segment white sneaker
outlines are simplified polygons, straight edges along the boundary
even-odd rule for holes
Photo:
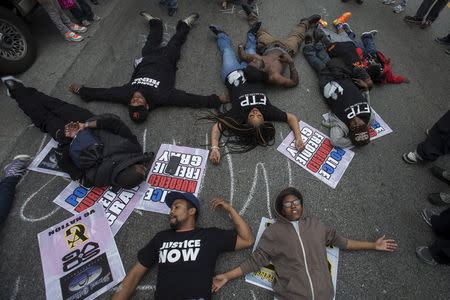
[[[416,164],[423,161],[423,160],[415,150],[414,152],[405,153],[402,157],[405,162],[411,164]]]
[[[393,12],[399,14],[405,10],[405,7],[401,5],[398,5],[393,8]]]

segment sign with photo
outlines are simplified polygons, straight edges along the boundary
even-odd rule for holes
[[[124,279],[125,273],[119,253],[103,209],[101,205],[97,204],[70,218],[39,233],[38,238],[40,253],[44,275],[46,294],[46,299],[62,299],[67,300],[94,299],[116,285]]]
[[[30,170],[53,175],[61,176],[65,177],[70,178],[69,174],[65,173],[58,165],[56,155],[56,148],[58,147],[58,143],[52,138],[44,148],[35,158],[28,168]]]
[[[276,266],[269,264],[269,265],[262,267],[259,271],[247,274],[245,277],[245,281],[260,287],[273,291],[272,286],[273,282],[275,278],[275,272]],[[328,264],[334,288],[336,291],[337,278],[339,255],[339,248],[331,247],[327,247],[327,256]],[[275,220],[263,217],[260,224],[253,249],[254,252],[265,229],[275,222]]]
[[[289,134],[278,147],[277,150],[301,167],[320,180],[334,189],[339,182],[350,163],[354,155],[353,151],[332,145],[330,138],[313,127],[300,120],[301,135],[306,148],[302,151],[298,151],[295,146],[295,139],[292,130]]]
[[[147,182],[142,182],[139,186],[132,189],[125,189],[119,188],[115,189],[111,186],[105,187],[96,187],[88,188],[73,180],[55,199],[53,202],[70,212],[74,214],[82,212],[98,203],[102,204],[105,211],[107,221],[109,224],[114,235],[117,233],[134,209],[148,188]]]
[[[165,203],[165,197],[170,191],[187,192],[192,193],[197,196],[199,194],[206,168],[206,164],[208,157],[208,150],[166,144],[162,144],[155,158],[147,178],[147,182],[149,186],[148,190],[144,194],[143,198],[136,208],[144,210],[168,214],[170,210]]]
[[[393,132],[393,131],[385,121],[378,115],[372,107],[372,111],[374,112],[375,116],[375,122],[369,129],[370,136],[371,140],[374,140],[378,138],[386,135]],[[329,113],[326,113],[322,115],[323,118],[328,121],[329,119]],[[353,147],[348,147],[351,148]]]

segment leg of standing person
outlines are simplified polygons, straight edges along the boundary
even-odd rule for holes
[[[172,63],[176,65],[180,57],[181,53],[181,48],[185,42],[187,38],[187,36],[190,30],[190,26],[188,25],[183,21],[179,20],[176,27],[176,32],[172,37],[167,44],[165,48],[165,55],[170,59]]]
[[[91,6],[85,1],[87,0],[77,0],[77,2],[81,9],[85,15],[88,21],[94,21],[94,15],[95,17],[94,11],[93,13]]]
[[[435,240],[433,244],[428,247],[431,255],[435,261],[439,264],[443,264],[450,265],[450,240]]]
[[[286,38],[280,41],[287,49],[289,54],[293,57],[297,52],[300,46],[304,40],[307,29],[308,30],[309,26],[309,22],[306,20],[302,20],[302,21],[294,26],[291,31]]]
[[[74,6],[74,7],[69,9],[69,10],[73,16],[77,21],[79,24],[86,25],[82,22],[84,21],[87,21],[87,17],[81,8],[78,3]]]
[[[76,121],[83,122],[92,117],[94,115],[87,110],[77,106],[49,96],[42,93],[33,88],[27,88],[23,86],[15,88],[15,99],[19,106],[26,115],[30,117],[34,125],[44,132],[49,133],[56,141],[60,136],[65,125],[71,121]]]
[[[434,4],[436,0],[423,0],[421,4],[416,12],[415,17],[421,20],[423,20],[433,4]]]
[[[4,168],[4,177],[0,184],[0,224],[2,224],[6,219],[8,215],[11,208],[15,193],[15,188],[18,183],[24,174],[27,168],[31,161],[30,156],[26,155],[19,155],[14,157],[13,161]]]
[[[146,56],[151,54],[154,50],[160,47],[162,41],[163,33],[163,25],[161,20],[156,18],[153,18],[148,21],[150,30],[145,44],[142,50],[142,56]]]
[[[448,3],[448,0],[437,0],[432,7],[430,11],[427,16],[426,21],[433,22],[437,19],[441,11],[445,8]]]
[[[439,235],[440,235],[446,238],[450,239],[450,208],[447,208],[447,209],[443,211],[438,215],[434,215],[430,217],[430,221],[433,231]]]
[[[432,161],[436,160],[439,156],[447,154],[450,152],[450,111],[447,111],[429,131],[428,135],[425,141],[419,144],[417,148],[417,153],[421,158],[425,160]]]
[[[69,28],[71,24],[70,20],[65,14],[62,10],[57,0],[48,0],[46,1],[41,3],[41,6],[45,9],[48,14],[50,18],[57,28],[62,34],[68,33],[70,31]]]

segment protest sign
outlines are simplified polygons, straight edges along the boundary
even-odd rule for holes
[[[74,214],[79,213],[91,207],[97,203],[101,203],[104,208],[107,220],[114,235],[116,234],[139,202],[145,192],[149,188],[145,181],[138,186],[132,189],[124,189],[120,188],[114,189],[110,186],[106,187],[97,187],[87,188],[75,181],[72,181],[56,198],[53,202],[70,212]]]
[[[52,138],[44,148],[35,158],[28,168],[30,170],[48,174],[70,178],[69,174],[65,173],[58,165],[56,155],[56,150],[58,143]]]
[[[208,150],[166,144],[162,144],[156,156],[149,173],[147,180],[150,187],[145,193],[141,201],[136,208],[144,210],[162,213],[169,213],[169,209],[165,203],[166,194],[172,191],[185,192],[190,192],[198,197],[206,168],[206,164],[208,156]]]
[[[370,136],[371,140],[374,140],[378,138],[386,135],[393,132],[393,131],[388,125],[372,108],[373,113],[374,111],[375,117],[375,122],[369,129]],[[329,119],[329,113],[326,113],[322,115],[324,119],[328,121]]]
[[[119,253],[102,207],[98,204],[38,234],[38,239],[43,270],[46,293],[46,298],[51,300],[62,299],[66,300],[93,299],[102,294],[124,279],[125,273]]]
[[[263,267],[257,272],[250,273],[245,276],[245,281],[260,287],[273,291],[272,286],[275,276],[275,271],[276,267],[271,263],[267,266]],[[333,247],[326,247],[328,264],[334,288],[336,291],[337,276],[339,256],[339,248]],[[275,222],[275,220],[263,217],[260,224],[253,249],[254,252],[263,233],[266,228]]]
[[[293,161],[314,176],[334,189],[339,182],[350,163],[354,155],[353,151],[332,145],[329,137],[325,135],[313,127],[304,122],[300,121],[302,139],[306,147],[303,151],[299,152],[296,148],[294,135],[292,131],[289,134],[278,147],[277,150]]]

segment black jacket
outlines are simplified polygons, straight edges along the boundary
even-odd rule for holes
[[[152,159],[153,155],[144,153],[136,137],[126,125],[116,116],[112,114],[101,114],[93,117],[87,121],[97,121],[97,128],[91,128],[94,135],[97,136],[103,145],[103,149],[97,162],[94,166],[86,169],[80,169],[75,166],[71,160],[69,154],[70,143],[59,144],[63,151],[62,159],[59,162],[61,168],[70,175],[73,180],[81,179],[84,186],[117,186],[115,179],[119,172],[128,167],[139,162],[144,163]]]
[[[128,106],[134,92],[141,91],[149,105],[149,110],[162,106],[174,106],[200,108],[200,107],[213,108],[219,108],[221,104],[218,95],[203,96],[192,94],[174,88],[175,83],[176,67],[163,55],[158,55],[154,56],[145,56],[142,61],[136,68],[131,78],[130,82],[122,86],[109,88],[92,88],[84,87],[79,90],[79,94],[84,101],[103,101],[123,104]]]

